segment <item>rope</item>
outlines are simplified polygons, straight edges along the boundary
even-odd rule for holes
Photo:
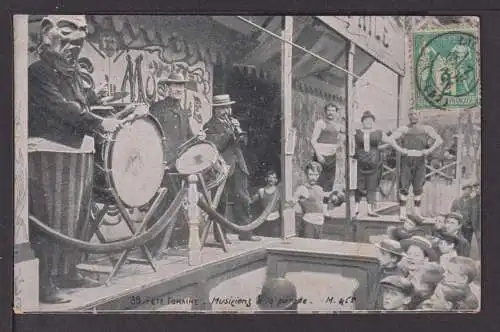
[[[271,212],[273,208],[278,201],[280,194],[279,190],[276,190],[271,200],[258,218],[246,225],[238,225],[230,221],[213,209],[202,195],[198,201],[198,206],[212,218],[219,222],[225,227],[233,231],[238,233],[242,233],[252,231],[264,223]]]
[[[287,40],[267,29],[262,27],[259,25],[241,16],[237,16],[237,18],[253,26],[274,37],[288,44],[301,50],[339,70],[343,72],[348,75],[352,76],[358,80],[363,81],[368,84],[378,88],[380,90],[391,96],[395,96],[393,93],[374,83],[345,69],[338,65],[319,55],[291,41]]]
[[[31,215],[29,217],[30,222],[49,237],[63,245],[76,248],[86,252],[97,253],[106,253],[121,252],[128,249],[136,248],[145,244],[155,238],[172,222],[173,218],[178,212],[182,205],[182,202],[187,191],[183,188],[177,195],[169,207],[152,227],[145,232],[127,239],[109,243],[92,243],[73,238],[59,232],[53,229],[35,217]]]

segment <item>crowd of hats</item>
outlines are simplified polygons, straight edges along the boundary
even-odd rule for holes
[[[467,256],[470,252],[460,250],[462,242],[466,241],[461,232],[463,217],[460,213],[451,212],[437,217],[442,219],[442,223],[438,222],[428,231],[417,226],[411,227],[406,225],[398,227],[390,227],[387,232],[388,238],[375,244],[380,251],[381,255],[388,255],[389,260],[381,260],[381,264],[379,276],[377,309],[393,310],[395,300],[384,298],[384,292],[390,289],[397,292],[402,300],[398,309],[409,310],[431,310],[440,311],[463,310],[475,310],[479,308],[479,295],[476,290],[479,286],[477,282],[480,271],[480,263]],[[451,231],[447,224],[458,220],[460,224],[455,231]]]

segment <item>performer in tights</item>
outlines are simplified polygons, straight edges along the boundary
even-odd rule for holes
[[[355,218],[359,213],[359,204],[363,196],[366,196],[368,207],[368,216],[375,217],[380,217],[375,211],[376,197],[377,189],[379,185],[382,171],[382,165],[381,150],[389,145],[384,143],[388,140],[384,132],[378,129],[374,129],[373,125],[375,121],[375,116],[369,111],[365,111],[361,117],[362,129],[356,130],[354,138],[355,146],[355,155],[358,163],[357,172],[357,189],[355,193]]]
[[[401,153],[400,190],[400,220],[407,220],[407,215],[406,206],[410,185],[412,185],[414,197],[415,217],[421,221],[425,220],[420,213],[421,197],[425,181],[426,169],[426,157],[442,144],[443,140],[440,136],[431,126],[419,124],[419,114],[414,110],[410,110],[409,115],[409,124],[398,128],[389,138],[389,142],[395,149]]]

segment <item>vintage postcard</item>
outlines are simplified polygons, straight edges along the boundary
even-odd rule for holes
[[[350,313],[403,311],[478,312],[481,306],[481,99],[479,17],[463,16],[281,16],[83,15],[15,15],[15,257],[14,312],[25,313],[136,311],[234,313]]]

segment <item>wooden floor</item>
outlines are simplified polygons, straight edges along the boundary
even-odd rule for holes
[[[280,243],[283,240],[275,238],[261,238],[262,240],[257,242],[239,241],[235,235],[228,235],[232,242],[228,253],[223,252],[221,248],[207,247],[202,250],[202,264],[197,266],[189,266],[187,256],[180,253],[176,256],[173,255],[157,261],[158,272],[153,272],[150,266],[139,264],[125,264],[115,277],[110,286],[103,285],[96,288],[84,288],[64,290],[64,295],[73,301],[65,304],[40,304],[39,311],[45,312],[78,311],[130,294],[134,294],[143,290],[154,286],[193,270],[206,268],[212,264],[226,259],[240,256],[244,256],[259,250],[264,252],[265,248],[271,245]]]

